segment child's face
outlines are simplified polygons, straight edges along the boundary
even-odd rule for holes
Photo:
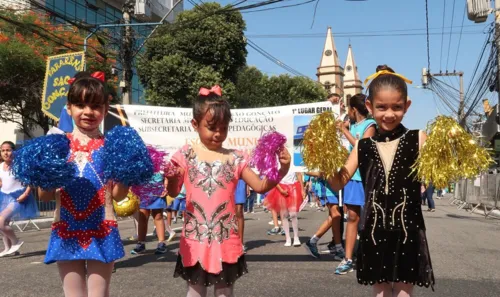
[[[12,153],[12,147],[8,144],[3,144],[1,147],[1,156],[4,161],[11,161]]]
[[[78,104],[68,104],[67,109],[69,114],[72,118],[76,126],[85,131],[94,131],[98,129],[105,116],[107,113],[108,109],[107,105],[101,104],[95,104],[89,105],[82,102]]]
[[[391,88],[381,88],[375,95],[371,101],[369,100],[366,101],[366,106],[375,120],[380,130],[385,131],[392,131],[400,124],[404,116],[411,104],[411,100],[404,98],[400,92]]]
[[[192,126],[198,133],[201,141],[208,149],[212,150],[216,150],[221,148],[223,143],[227,137],[229,123],[220,123],[223,121],[219,121],[218,125],[211,124],[213,117],[213,113],[209,110],[205,115],[200,122],[194,119],[192,121]]]

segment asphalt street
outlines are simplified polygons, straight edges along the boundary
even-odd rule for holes
[[[432,213],[425,212],[428,239],[436,278],[435,293],[430,289],[416,287],[415,296],[494,297],[500,296],[500,219],[485,219],[479,215],[466,212],[448,204],[446,200],[437,200],[437,211]],[[336,276],[333,271],[338,264],[331,255],[325,255],[318,261],[308,255],[303,247],[284,247],[284,236],[267,236],[266,231],[269,227],[270,215],[263,212],[246,215],[245,238],[249,249],[246,257],[248,264],[249,272],[236,283],[235,296],[319,296],[370,296],[371,288],[356,284],[356,271],[344,276]],[[135,243],[124,239],[127,256],[116,263],[117,270],[112,279],[111,296],[129,297],[148,296],[186,296],[186,283],[180,279],[174,279],[173,275],[178,247],[178,238],[169,244],[169,253],[159,256],[153,254],[156,244],[150,236],[146,253],[136,256],[129,255]],[[0,259],[0,296],[63,296],[56,265],[44,265],[43,260],[50,230],[46,230],[18,233],[25,242],[20,255]],[[305,242],[315,231],[327,214],[307,207],[300,215],[299,225],[301,242]],[[131,220],[119,221],[121,236],[125,239],[133,234],[133,224]],[[319,243],[324,249],[332,235],[328,234]],[[180,222],[174,227],[181,227]]]

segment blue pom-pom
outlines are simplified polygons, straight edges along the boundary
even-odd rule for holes
[[[64,186],[76,172],[75,164],[66,162],[70,151],[69,139],[63,134],[54,134],[36,138],[30,141],[25,145],[14,153],[14,157],[12,167],[13,175],[25,185],[29,185],[41,188],[45,190],[53,190]]]
[[[146,146],[140,136],[133,128],[120,126],[116,126],[111,130],[107,132],[105,136],[104,153],[105,166],[104,177],[106,181],[110,180],[122,183],[128,186],[137,185],[147,182],[152,176],[154,172],[152,161],[148,153]]]

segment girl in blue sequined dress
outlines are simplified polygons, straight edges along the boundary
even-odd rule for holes
[[[109,288],[114,262],[125,255],[113,209],[112,200],[120,201],[127,195],[130,182],[122,182],[117,178],[110,178],[109,173],[123,164],[136,165],[126,157],[134,154],[147,156],[146,146],[131,128],[117,127],[103,136],[99,128],[108,110],[109,106],[103,82],[93,77],[84,77],[73,82],[68,93],[67,111],[76,124],[73,132],[65,135],[50,135],[35,140],[22,149],[26,151],[19,154],[18,167],[20,176],[28,175],[22,169],[23,164],[30,163],[34,169],[42,162],[34,162],[26,152],[30,150],[36,151],[36,146],[39,145],[45,148],[55,146],[56,139],[69,146],[68,158],[62,157],[61,163],[74,167],[73,174],[69,174],[59,186],[45,188],[40,184],[39,193],[40,199],[46,201],[55,199],[57,205],[51,234],[44,263],[48,264],[56,262],[63,285],[65,296],[109,296]],[[116,149],[114,144],[118,143],[120,139],[112,139],[111,132],[125,130],[125,134],[130,136],[130,142],[136,142],[129,148]],[[35,177],[30,181],[28,177],[25,182],[33,184],[44,178]],[[152,161],[147,157],[150,163],[152,175]]]

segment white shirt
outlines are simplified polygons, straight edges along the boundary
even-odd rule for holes
[[[289,171],[283,178],[280,183],[283,184],[293,184],[297,182],[297,180],[296,173],[292,171]]]
[[[20,181],[16,180],[14,176],[10,170],[6,171],[5,172],[4,167],[5,163],[3,161],[0,165],[0,178],[2,182],[1,191],[2,192],[8,194],[24,188]]]

